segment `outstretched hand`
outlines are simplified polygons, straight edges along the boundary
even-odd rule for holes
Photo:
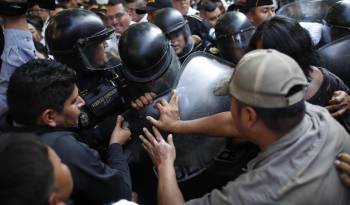
[[[180,122],[179,103],[179,98],[176,94],[176,90],[172,90],[172,95],[168,103],[165,99],[163,99],[157,102],[156,105],[160,113],[160,116],[158,120],[157,120],[150,116],[147,116],[146,119],[150,121],[153,125],[162,130],[173,132],[175,131],[177,126]]]
[[[173,141],[173,137],[170,133],[168,136],[167,141],[164,140],[159,131],[156,127],[152,127],[153,133],[155,134],[152,134],[147,128],[143,128],[144,134],[139,136],[142,142],[143,146],[150,156],[153,162],[156,166],[157,167],[161,165],[173,165],[174,162],[176,157],[176,152],[175,147]]]

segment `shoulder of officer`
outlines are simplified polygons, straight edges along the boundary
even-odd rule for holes
[[[200,14],[193,14],[195,15],[191,15],[187,16],[188,18],[200,21],[202,22],[203,20],[203,18],[198,15]]]

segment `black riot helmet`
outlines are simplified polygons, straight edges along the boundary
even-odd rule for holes
[[[234,11],[232,12],[228,12],[221,17],[215,27],[216,44],[223,58],[233,63],[237,63],[244,53],[244,49],[249,45],[249,41],[255,30],[255,28],[244,14],[239,12]]]
[[[122,62],[122,68],[121,70],[126,79],[134,85],[140,85],[143,91],[150,91],[158,93],[162,92],[172,87],[176,76],[180,68],[179,61],[174,51],[171,47],[168,39],[164,35],[160,29],[151,23],[144,22],[131,25],[121,36],[119,42],[119,49]]]
[[[174,48],[177,55],[180,59],[186,58],[190,54],[194,47],[193,42],[191,38],[191,32],[189,27],[187,21],[179,11],[173,8],[164,8],[156,11],[153,23],[159,27],[171,42],[171,44]],[[179,45],[182,43],[176,42],[175,38],[182,34],[185,42],[184,45]]]
[[[116,42],[111,40],[116,38],[114,31],[105,27],[102,20],[94,13],[90,11],[81,9],[69,9],[61,12],[49,20],[49,22],[45,34],[46,43],[50,53],[54,56],[55,59],[79,71],[88,71],[107,70],[116,67],[120,62],[117,50]]]
[[[345,0],[343,0],[336,3],[329,9],[327,14],[324,20],[326,30],[327,31],[322,34],[327,35],[328,33],[328,41],[333,41],[340,38],[345,36],[350,35],[350,2]]]

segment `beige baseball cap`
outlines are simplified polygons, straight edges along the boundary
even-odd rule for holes
[[[264,108],[281,108],[290,106],[304,99],[305,91],[308,85],[306,77],[297,62],[289,56],[272,49],[259,49],[247,53],[238,63],[230,80],[222,84],[215,92],[216,95],[229,95],[233,96],[241,102],[255,107]]]

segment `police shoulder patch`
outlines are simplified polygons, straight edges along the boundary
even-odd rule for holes
[[[210,47],[208,51],[210,51],[208,52],[214,55],[220,54],[219,53],[219,49],[215,47]]]

